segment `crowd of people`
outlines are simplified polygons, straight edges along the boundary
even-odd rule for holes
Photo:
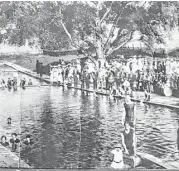
[[[129,157],[131,161],[132,167],[135,168],[140,162],[140,157],[136,155],[137,139],[135,132],[136,118],[136,107],[135,103],[130,100],[134,95],[136,91],[143,91],[145,94],[145,100],[149,102],[151,92],[154,92],[155,87],[163,88],[166,86],[172,88],[179,89],[179,61],[172,59],[167,58],[167,59],[154,60],[134,57],[127,60],[117,60],[105,61],[103,65],[100,63],[95,63],[88,59],[83,64],[79,59],[70,63],[66,64],[62,61],[58,66],[51,66],[50,77],[51,83],[57,85],[66,84],[70,86],[79,86],[79,85],[83,88],[88,89],[92,88],[97,91],[108,91],[112,95],[119,95],[124,97],[124,114],[122,120],[122,125],[124,126],[124,130],[121,132],[121,136],[122,142],[115,145],[114,149],[110,152],[113,154],[113,159],[111,167],[117,169],[121,169],[125,168],[123,155],[125,154],[125,157]]]
[[[17,91],[17,88],[18,86],[22,88],[23,89],[25,89],[25,86],[32,86],[33,84],[31,79],[30,78],[27,84],[26,78],[21,79],[18,85],[17,77],[12,77],[14,78],[8,78],[8,79],[6,82],[3,78],[0,83],[0,88],[4,88],[2,89],[7,88],[8,88],[9,91],[13,89],[15,91]]]
[[[153,92],[156,86],[162,88],[165,86],[173,88],[179,88],[179,61],[171,59],[152,60],[148,58],[136,57],[132,57],[127,60],[121,59],[123,60],[115,60],[105,61],[103,65],[99,62],[99,63],[93,61],[93,62],[89,59],[82,63],[80,59],[74,61],[66,64],[62,60],[58,66],[50,66],[50,80],[52,84],[64,84],[76,86],[82,85],[80,86],[83,88],[89,89],[92,88],[97,91],[109,91],[111,95],[119,95],[123,96],[127,90],[132,93],[136,91],[144,91],[145,93],[146,100],[150,100],[150,93]]]
[[[1,136],[1,142],[0,142],[2,146],[3,146],[7,148],[11,148],[12,153],[13,152],[17,152],[18,149],[20,145],[20,139],[18,138],[16,133],[12,133],[11,136],[12,137],[8,140],[10,141],[8,141],[6,136],[5,135]],[[30,135],[26,135],[26,137],[23,141],[23,145],[24,143],[28,149],[33,143],[32,139]]]

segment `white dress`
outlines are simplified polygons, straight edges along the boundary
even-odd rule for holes
[[[58,70],[58,82],[62,83],[63,81],[62,73],[62,69],[60,67]]]
[[[53,70],[53,82],[58,82],[58,70],[59,69],[55,68]]]
[[[114,155],[113,163],[112,161],[111,167],[115,169],[123,169],[124,168],[123,155],[121,148],[120,150],[114,149],[114,151],[113,149],[111,153]]]

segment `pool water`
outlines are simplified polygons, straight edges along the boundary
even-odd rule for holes
[[[36,168],[105,168],[110,166],[112,157],[110,153],[113,147],[116,143],[121,142],[121,137],[120,135],[123,130],[121,123],[123,108],[123,101],[119,99],[109,99],[109,97],[99,95],[98,97],[94,97],[93,94],[86,95],[85,93],[79,90],[69,89],[60,87],[41,86],[29,87],[24,90],[19,88],[17,92],[5,90],[0,90],[0,135],[7,135],[9,140],[11,132],[16,132],[21,140],[24,139],[27,134],[31,134],[34,142],[30,149],[28,149],[22,144],[20,155],[28,164]],[[177,150],[177,131],[179,123],[179,111],[166,108],[146,105],[141,105],[137,102],[137,126],[136,130],[137,140],[137,151],[149,153],[163,160],[179,161]],[[12,125],[7,127],[7,117],[12,116]]]

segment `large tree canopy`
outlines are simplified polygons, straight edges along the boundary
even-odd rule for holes
[[[178,16],[179,2],[171,2],[135,1],[137,2],[131,1],[84,1],[69,1],[33,2],[15,2],[0,2],[0,26],[2,29],[6,29],[7,33],[0,36],[2,40],[6,39],[9,43],[14,44],[23,45],[27,39],[38,38],[42,48],[55,49],[65,49],[73,47],[77,48],[82,53],[89,57],[95,56],[99,59],[104,59],[109,56],[114,54],[119,49],[124,46],[129,42],[134,40],[136,31],[140,34],[139,38],[152,52],[156,45],[154,44],[165,43],[166,31],[168,34],[170,30],[178,25]]]

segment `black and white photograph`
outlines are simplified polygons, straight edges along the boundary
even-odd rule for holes
[[[179,1],[69,1],[0,1],[0,169],[59,169],[82,170],[86,169],[97,170],[148,169],[179,169]]]

